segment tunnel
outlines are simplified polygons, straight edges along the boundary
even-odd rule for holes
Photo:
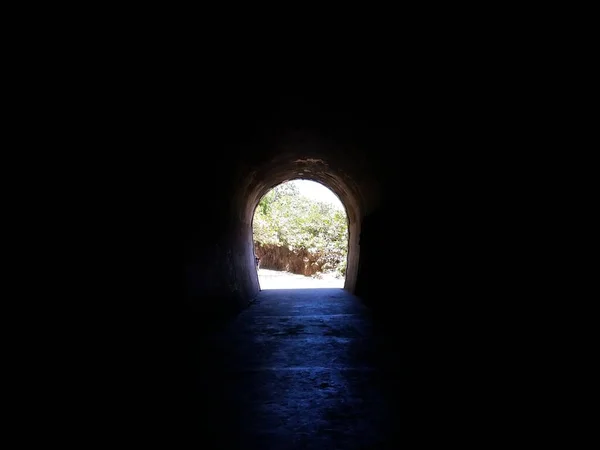
[[[448,233],[454,225],[461,198],[447,198],[455,191],[444,186],[444,180],[450,180],[448,154],[416,149],[424,143],[413,140],[415,130],[403,130],[412,138],[408,141],[401,130],[381,119],[365,104],[354,108],[343,101],[326,103],[292,97],[265,108],[268,117],[255,117],[229,134],[225,123],[221,126],[223,140],[204,171],[190,185],[190,189],[202,189],[202,215],[188,217],[186,227],[185,301],[190,310],[200,317],[198,324],[221,321],[223,328],[236,323],[265,345],[274,345],[272,352],[284,352],[285,332],[279,344],[243,321],[264,321],[275,314],[288,314],[291,320],[299,320],[293,314],[269,309],[267,299],[282,305],[295,301],[282,292],[280,297],[261,297],[255,266],[252,237],[252,217],[258,201],[274,186],[299,177],[322,183],[340,198],[348,213],[349,231],[348,269],[344,289],[349,303],[342,302],[333,316],[355,317],[363,306],[372,323],[372,351],[385,356],[386,382],[378,380],[388,396],[401,404],[402,414],[413,413],[396,419],[402,423],[422,426],[432,418],[424,405],[437,394],[440,398],[455,395],[443,388],[448,382],[450,369],[458,360],[460,351],[448,353],[443,349],[465,329],[443,336],[452,327],[443,319],[453,316],[460,306],[449,301],[446,294],[464,276],[456,272],[460,260],[451,260],[456,243]],[[385,445],[374,436],[392,432],[390,405],[379,431],[354,417],[336,422],[338,427],[365,426],[365,435],[372,434],[371,446]],[[354,384],[338,384],[315,375],[315,393],[320,385],[335,385],[341,390],[376,385],[371,377],[366,375]],[[306,317],[317,315],[318,307],[310,305],[309,297],[297,297],[298,309],[306,308]],[[412,381],[414,389],[402,392],[390,385],[395,376]],[[222,344],[228,354],[237,354],[249,343],[241,338],[239,345]],[[225,414],[217,423],[247,424],[250,418],[238,418],[238,422]],[[286,373],[284,358],[273,362],[255,362],[255,366],[274,365]],[[294,390],[294,380],[287,385],[275,384],[273,389],[281,389],[284,399],[286,389]],[[293,330],[312,330],[312,322],[298,322]],[[274,431],[261,429],[266,448],[274,443],[263,436],[273,436]],[[364,416],[373,417],[385,408],[373,406]],[[350,318],[329,333],[339,332],[351,322]],[[260,353],[260,347],[249,347],[244,355]],[[394,363],[406,363],[405,372],[397,372]],[[365,339],[365,323],[355,325]],[[251,396],[258,387],[252,384],[244,395]],[[288,359],[306,349],[289,350]],[[234,328],[225,342],[242,332]],[[248,314],[258,314],[262,307],[266,311],[252,320]],[[250,406],[238,406],[231,408],[245,412]],[[359,346],[357,352],[365,355],[370,351]],[[239,355],[236,360],[240,363],[250,356]],[[319,441],[325,449],[333,441]],[[326,298],[315,296],[316,301],[326,302]],[[453,185],[460,185],[465,179],[458,179]],[[275,432],[273,439],[285,439]],[[350,343],[341,352],[354,348]],[[302,394],[310,398],[314,391]],[[409,128],[414,118],[404,124]],[[340,333],[342,339],[352,339]]]
[[[504,205],[499,199],[508,182],[497,175],[503,155],[485,117],[451,105],[457,99],[439,87],[405,94],[375,85],[354,91],[348,86],[324,89],[255,89],[243,83],[200,99],[181,90],[177,101],[165,100],[152,129],[142,128],[154,138],[148,148],[158,148],[142,189],[153,186],[152,201],[160,202],[162,216],[176,219],[165,229],[156,228],[169,248],[148,290],[152,291],[163,270],[175,270],[174,287],[166,287],[155,303],[154,319],[143,326],[147,336],[158,332],[155,346],[161,357],[148,353],[148,365],[161,374],[148,390],[156,392],[153,423],[170,423],[179,435],[210,448],[281,448],[391,448],[421,440],[443,442],[445,437],[473,438],[494,425],[476,411],[488,411],[506,388],[488,386],[494,364],[489,358],[505,331],[491,337],[490,332],[511,300],[506,295],[515,272],[502,253],[514,223],[500,213]],[[332,293],[326,289],[319,294],[260,291],[253,252],[252,217],[260,198],[279,183],[299,178],[317,181],[337,194],[347,211],[349,230],[348,265],[344,288]],[[335,395],[339,406],[331,416],[309,416],[317,396]],[[278,419],[290,416],[291,403],[297,414],[306,411],[306,420],[293,431]],[[321,345],[329,349],[319,356],[305,354]],[[151,153],[139,157],[140,173]],[[303,399],[294,397],[300,386],[306,386]],[[271,415],[262,424],[255,422],[260,414]],[[134,254],[131,267],[142,260]],[[280,409],[264,405],[279,402]],[[322,433],[311,435],[313,425]]]
[[[258,291],[257,280],[254,271],[254,257],[251,226],[255,208],[261,198],[273,187],[283,182],[300,177],[321,183],[332,191],[339,197],[347,212],[349,232],[347,275],[344,288],[353,293],[356,288],[360,257],[360,246],[361,224],[364,217],[376,209],[380,188],[374,176],[365,171],[365,158],[357,154],[351,155],[352,149],[335,148],[335,143],[306,132],[295,131],[280,137],[280,141],[272,144],[271,153],[267,152],[261,159],[235,177],[240,181],[232,189],[229,210],[229,218],[235,225],[233,232],[238,240],[237,247],[231,252],[237,256],[224,263],[231,265],[235,278],[229,279],[212,294],[226,302],[228,297],[234,298],[243,304],[254,297]],[[198,265],[190,265],[188,269],[190,296],[201,295],[203,288],[209,280],[214,280],[214,275]],[[220,256],[215,252],[213,262]]]

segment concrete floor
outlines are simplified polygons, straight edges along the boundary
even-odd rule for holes
[[[196,355],[199,371],[198,429],[207,441],[218,442],[218,448],[255,449],[366,449],[395,448],[391,440],[393,431],[399,431],[393,419],[394,399],[394,364],[385,358],[368,309],[355,297],[341,289],[263,290],[252,305],[218,330],[205,337]]]

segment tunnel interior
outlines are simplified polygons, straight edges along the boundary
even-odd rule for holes
[[[515,243],[526,234],[520,212],[514,212],[504,194],[513,190],[510,163],[519,164],[518,141],[506,143],[507,116],[494,117],[501,126],[492,131],[492,115],[480,114],[479,103],[465,105],[465,98],[434,90],[437,85],[415,86],[402,86],[409,94],[394,97],[390,91],[366,88],[357,93],[344,88],[331,95],[329,89],[305,96],[267,95],[256,89],[228,89],[213,96],[201,118],[194,111],[197,104],[190,101],[166,109],[176,118],[149,119],[156,129],[141,128],[154,140],[147,146],[157,150],[151,177],[143,186],[147,196],[164,193],[165,217],[177,218],[171,228],[155,232],[177,250],[164,259],[176,275],[150,309],[144,297],[135,312],[154,313],[140,334],[149,357],[142,379],[158,367],[155,352],[159,350],[167,363],[160,364],[168,384],[162,378],[150,387],[162,391],[168,412],[195,434],[199,407],[205,394],[219,388],[220,384],[198,387],[197,377],[224,359],[223,353],[206,351],[202,360],[193,359],[202,348],[201,338],[250,309],[260,292],[254,261],[252,237],[252,213],[262,195],[279,183],[300,177],[320,182],[336,193],[346,207],[349,223],[349,261],[344,293],[357,297],[356,308],[374,318],[378,352],[385,355],[390,383],[398,383],[400,423],[424,432],[451,422],[457,408],[470,402],[471,412],[498,403],[494,393],[507,393],[512,375],[491,358],[500,355],[497,344],[513,338],[502,320],[520,311],[524,293],[515,288],[515,280],[527,277],[526,260],[517,261]],[[174,188],[166,187],[162,155],[178,148]],[[139,252],[126,261],[128,270],[144,262]],[[151,157],[149,151],[136,159],[134,172]],[[164,275],[160,273],[148,285],[136,284],[150,291]],[[491,380],[490,373],[507,374],[506,378]],[[148,224],[143,223],[129,234],[136,235]],[[476,424],[476,413],[463,415]],[[159,336],[147,344],[152,333]],[[170,205],[179,202],[176,212]],[[218,418],[225,425],[227,416]]]

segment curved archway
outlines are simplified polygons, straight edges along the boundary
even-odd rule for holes
[[[348,253],[348,218],[346,207],[335,193],[321,183],[299,177],[277,185],[261,198],[254,211],[252,223],[254,251],[257,257],[257,268],[261,290],[266,289],[320,288],[342,288],[345,282]]]
[[[265,149],[261,160],[249,161],[239,166],[235,177],[238,181],[236,190],[232,193],[231,212],[243,229],[243,254],[239,255],[245,264],[238,269],[248,274],[251,292],[259,292],[258,277],[254,268],[254,258],[252,234],[252,222],[254,211],[261,198],[274,187],[284,182],[300,178],[317,182],[331,190],[340,200],[345,207],[348,220],[348,257],[344,289],[354,293],[358,271],[360,252],[360,235],[362,218],[378,206],[380,193],[377,180],[367,177],[365,167],[368,163],[363,153],[341,143],[332,141],[320,136],[303,132],[289,132]]]

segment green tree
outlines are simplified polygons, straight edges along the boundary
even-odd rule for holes
[[[261,245],[287,246],[290,251],[296,252],[307,251],[323,271],[335,270],[344,276],[346,263],[348,239],[347,219],[345,213],[335,208],[330,204],[312,200],[301,195],[297,187],[292,183],[284,183],[277,186],[266,194],[260,201],[255,212],[253,225],[255,242]]]

